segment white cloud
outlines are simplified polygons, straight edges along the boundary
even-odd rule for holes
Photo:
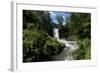
[[[53,12],[48,12],[52,15],[50,16],[55,16],[57,15]]]
[[[65,16],[61,16],[63,17],[64,20],[65,18]]]

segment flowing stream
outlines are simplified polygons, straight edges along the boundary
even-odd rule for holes
[[[71,56],[71,52],[77,48],[78,46],[76,42],[74,41],[68,41],[64,39],[60,39],[59,36],[59,29],[58,28],[54,28],[53,30],[54,34],[54,38],[55,38],[60,42],[64,43],[66,47],[64,49],[60,54],[53,56],[52,57],[53,60],[73,60],[73,56]]]

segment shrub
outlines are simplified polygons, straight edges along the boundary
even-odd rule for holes
[[[45,61],[50,60],[50,56],[53,55],[59,54],[63,49],[65,46],[64,44],[59,42],[55,39],[54,39],[51,37],[46,33],[42,30],[34,29],[25,29],[23,32],[23,62],[32,62],[36,61],[34,62],[41,61]]]
[[[79,47],[74,51],[72,53],[74,59],[77,60],[84,60],[91,59],[91,46],[90,48],[91,44],[90,46],[90,41],[87,37],[86,39],[80,40],[78,42]]]
[[[44,53],[46,53],[50,55],[55,55],[61,52],[65,46],[64,44],[59,42],[56,40],[52,38],[49,38],[46,42],[45,46],[44,47],[45,51],[44,49]],[[49,49],[50,53],[47,52]]]

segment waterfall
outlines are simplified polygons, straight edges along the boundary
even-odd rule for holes
[[[70,47],[69,48],[74,50],[77,46],[77,43],[74,41],[68,41],[64,39],[60,39],[59,36],[59,29],[58,28],[54,28],[53,31],[54,38],[56,38],[59,42],[64,43],[66,47]]]
[[[59,37],[59,29],[58,28],[54,28],[53,30],[54,38],[56,38],[58,41]]]
[[[73,41],[68,41],[64,39],[60,39],[59,36],[59,29],[58,28],[54,28],[53,30],[54,38],[56,38],[59,42],[64,43],[66,47],[65,46],[64,50],[59,54],[51,57],[55,60],[73,60],[72,56],[69,54],[78,47],[77,43]]]

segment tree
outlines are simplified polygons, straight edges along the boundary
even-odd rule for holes
[[[80,59],[90,59],[91,57],[91,14],[89,13],[72,13],[70,19],[70,21],[68,25],[68,29],[69,37],[75,41],[77,41],[78,45],[79,45],[78,49],[73,52],[74,59],[80,60],[78,59],[82,60]],[[72,36],[74,37],[72,37],[70,36]]]
[[[89,38],[90,40],[90,33],[91,27],[90,29],[91,25],[90,27],[91,21],[91,17],[90,19],[91,15],[88,13],[72,13],[70,19],[70,21],[68,25],[70,35],[72,35],[76,36],[76,37],[81,39],[85,38]]]
[[[23,28],[26,29],[26,28],[29,23],[33,23],[35,28],[38,27],[40,27],[51,36],[53,36],[53,27],[51,23],[50,14],[48,11],[39,11],[27,10],[23,10]]]
[[[62,26],[63,24],[64,19],[63,18],[62,16],[57,16],[56,18],[58,22],[58,27]]]
[[[51,37],[53,35],[52,32],[53,27],[51,21],[50,17],[50,13],[47,11],[39,11],[27,10],[23,10],[23,62],[36,62],[43,61],[47,61],[49,60],[50,62],[51,58],[49,58],[53,55],[57,55],[58,54],[63,50],[65,46],[64,44],[59,42],[55,39]]]
[[[51,60],[51,56],[53,55],[57,55],[58,54],[64,49],[65,45],[64,44],[59,42],[55,39],[54,39],[51,37],[46,33],[42,30],[38,30],[37,28],[32,29],[34,28],[29,28],[33,26],[31,24],[28,28],[23,31],[23,62],[33,62],[46,61],[50,61]]]

